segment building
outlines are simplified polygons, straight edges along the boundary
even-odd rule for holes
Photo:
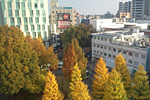
[[[108,12],[105,14],[105,18],[113,18],[113,14],[112,14],[109,12]]]
[[[119,2],[119,9],[117,13],[117,18],[131,18],[131,16],[130,16],[132,13],[132,2],[130,1],[126,2]]]
[[[31,35],[31,37],[36,38],[34,37],[38,38],[39,35],[41,35],[44,41],[45,39],[45,42],[48,38],[48,27],[49,23],[48,8],[48,0],[0,0],[0,25],[16,26],[21,29],[25,36],[27,35]]]
[[[82,19],[81,23],[85,24],[87,27],[89,23],[90,25],[90,19]]]
[[[150,0],[132,0],[132,18],[143,17],[145,15],[149,16],[150,15],[149,10],[150,12]]]
[[[148,71],[150,71],[150,67],[149,69],[150,63],[150,58],[149,60],[150,52],[150,43],[149,38],[146,37],[143,32],[139,32],[139,29],[133,29],[133,31],[113,31],[98,33],[92,33],[92,61],[97,61],[101,56],[106,61],[106,65],[111,68],[114,68],[114,60],[117,54],[118,55],[120,53],[123,55],[127,62],[128,68],[129,69],[131,74],[137,70],[138,70],[138,66],[141,64],[143,65],[145,70]]]
[[[71,25],[73,25],[73,26],[77,24],[76,17],[76,9],[72,7],[66,6],[58,6],[58,0],[51,0],[50,4],[50,8],[51,22],[52,25],[56,24],[56,29],[57,27],[56,32],[59,33],[63,33],[64,30]]]

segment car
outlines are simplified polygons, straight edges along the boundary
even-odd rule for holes
[[[89,77],[89,73],[90,74],[89,70],[86,70],[85,80],[86,79],[90,78]]]
[[[61,70],[63,65],[63,61],[59,61],[58,65],[58,69]]]

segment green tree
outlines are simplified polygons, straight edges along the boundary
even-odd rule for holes
[[[46,77],[46,82],[45,86],[44,95],[42,96],[42,100],[63,100],[64,96],[63,95],[59,90],[58,88],[58,84],[56,80],[55,79],[54,73],[53,75],[52,72],[49,71]]]
[[[128,100],[126,92],[124,89],[124,86],[121,80],[120,74],[114,69],[113,69],[109,76],[106,88],[105,89],[105,94],[104,92],[105,95],[104,96],[105,100]]]
[[[106,64],[104,60],[102,59],[104,58],[100,58],[97,62],[96,66],[95,67],[95,74],[94,75],[95,79],[93,79],[92,89],[92,93],[91,91],[93,98],[94,99],[98,99],[103,100],[104,98],[105,91],[104,93],[104,91],[106,87],[106,82],[107,84],[109,74],[108,73],[108,68],[106,68]]]
[[[139,69],[138,67],[138,71],[135,72],[134,80],[133,83],[134,83],[133,86],[132,96],[134,99],[135,100],[150,100],[150,93],[148,81],[148,76],[146,75],[147,73],[144,69],[144,68],[140,63]]]
[[[125,60],[121,54],[120,52],[120,54],[116,56],[115,61],[115,67],[116,71],[120,73],[122,81],[124,85],[124,88],[127,92],[128,99],[130,97],[131,91],[132,82],[129,71],[127,67],[127,64]]]
[[[71,91],[70,93],[70,97],[74,100],[91,100],[91,98],[89,94],[89,91],[87,89],[88,86],[84,84],[81,80],[82,80],[81,76],[81,72],[78,66],[77,65],[79,64],[76,64],[73,68],[72,75],[71,73],[71,78],[70,87],[69,87]]]
[[[21,88],[23,88],[27,89],[27,87],[29,84],[33,84],[33,81],[39,78],[40,72],[40,70],[37,62],[38,58],[36,53],[31,47],[27,41],[25,40],[23,32],[18,28],[16,27],[10,26],[12,27],[4,26],[5,27],[0,26],[0,83],[1,89],[0,87],[0,92],[5,94],[8,95],[12,95],[18,93]]]
[[[72,68],[76,65],[74,64],[78,63],[79,68],[81,71],[82,78],[84,81],[85,76],[87,61],[88,60],[84,57],[84,53],[83,53],[81,48],[78,43],[77,39],[73,38],[71,42],[72,43],[67,44],[69,45],[64,49],[64,55],[63,64],[62,71],[63,69],[63,74],[67,80],[70,80],[71,75],[72,71]]]
[[[69,26],[64,32],[61,37],[61,39],[63,43],[64,47],[65,46],[69,45],[67,44],[72,42],[70,41],[74,38],[76,38],[79,42],[79,43],[82,48],[85,47],[90,47],[91,45],[91,33],[96,33],[96,31],[90,23],[88,26],[87,26],[83,24],[79,24],[79,26]]]

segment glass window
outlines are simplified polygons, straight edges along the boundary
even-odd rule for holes
[[[14,18],[10,18],[11,25],[14,25]]]
[[[132,64],[132,59],[131,61],[129,58],[128,63]]]
[[[19,10],[15,10],[15,16],[18,17],[19,15]]]
[[[100,47],[103,48],[103,46]]]
[[[105,47],[104,45],[104,49],[107,49],[106,45]]]
[[[96,46],[94,43],[94,48]]]
[[[107,56],[107,53],[104,53],[104,56]]]
[[[129,52],[129,55],[132,56],[132,52]]]
[[[16,9],[20,9],[20,3],[18,2],[16,2]]]
[[[26,31],[28,31],[28,25],[24,25],[25,32]]]
[[[139,57],[139,54],[135,53],[135,57]]]
[[[26,14],[25,10],[22,10],[22,16],[26,16]]]
[[[30,32],[28,32],[27,31],[26,36],[30,35]]]
[[[107,42],[107,38],[105,38],[106,43]]]
[[[34,40],[36,36],[36,32],[33,32],[33,38]]]
[[[43,23],[46,23],[46,18],[43,18]]]
[[[118,49],[118,53],[122,52],[120,51],[122,50]]]
[[[126,54],[126,51],[123,51],[123,54]]]
[[[97,51],[97,54],[99,54],[99,51]]]
[[[54,11],[51,12],[54,13]]]
[[[21,18],[17,18],[17,24],[21,24]]]
[[[141,58],[144,59],[145,59],[145,55],[141,55]]]
[[[39,10],[36,10],[36,16],[39,16]]]
[[[103,41],[103,38],[101,38],[101,41]]]
[[[111,51],[111,47],[107,47],[109,48],[107,49]]]
[[[35,18],[36,23],[39,23],[39,18]]]
[[[113,51],[116,52],[116,50],[117,49],[113,48]]]
[[[40,30],[40,25],[37,25],[37,30]]]
[[[44,6],[42,2],[41,4],[41,8],[45,7]]]
[[[17,26],[20,30],[20,25],[16,25],[16,28]]]
[[[111,42],[111,39],[109,39],[109,42]]]
[[[101,52],[101,55],[103,55],[103,52]]]
[[[1,2],[2,4],[2,9],[5,10],[5,2]]]
[[[99,45],[97,44],[98,49],[99,47]]]
[[[31,9],[32,7],[31,2],[28,2],[28,8]]]
[[[99,36],[98,39],[99,40],[100,40]]]
[[[12,7],[12,6],[11,2],[8,2],[7,5],[8,5],[8,9],[11,9]]]
[[[8,10],[8,14],[10,18],[12,15],[12,10]]]
[[[134,61],[134,65],[138,66],[138,62],[136,61]]]
[[[45,31],[44,34],[44,40],[47,40],[47,35]]]
[[[42,25],[42,30],[45,30],[45,25]]]
[[[24,9],[25,9],[25,2],[21,2],[21,8]]]
[[[24,18],[24,23],[27,23],[27,18]]]
[[[111,54],[108,54],[108,57],[111,57]]]
[[[42,15],[45,16],[45,10],[42,10]]]
[[[113,58],[116,58],[115,54],[114,56],[113,54]]]
[[[95,35],[94,38],[95,39],[96,39]]]
[[[30,10],[30,16],[33,16],[33,10]]]
[[[33,32],[34,28],[34,25],[31,25],[31,29]]]
[[[36,8],[38,8],[38,4],[36,2],[34,6]]]
[[[31,18],[29,18],[29,23],[33,23],[33,19]]]
[[[145,64],[142,63],[142,66],[145,67]]]

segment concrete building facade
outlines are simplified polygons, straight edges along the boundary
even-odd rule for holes
[[[25,36],[27,35],[31,35],[32,38],[38,38],[39,35],[41,35],[44,41],[45,39],[45,42],[48,38],[48,27],[49,23],[48,12],[48,3],[47,5],[48,0],[0,0],[0,25],[16,26],[21,29]]]

